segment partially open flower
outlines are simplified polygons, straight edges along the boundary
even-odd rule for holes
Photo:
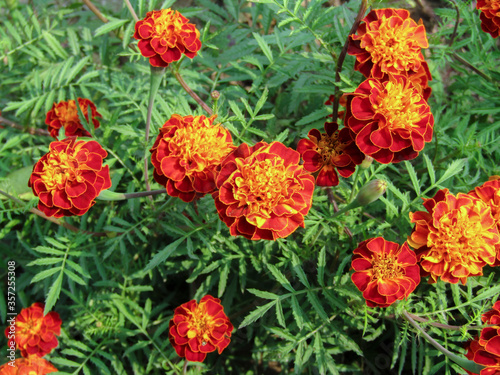
[[[319,172],[316,178],[316,184],[319,186],[337,186],[339,183],[337,172],[344,178],[351,176],[355,170],[355,166],[359,164],[364,160],[364,156],[355,144],[350,135],[349,129],[344,128],[339,131],[337,123],[327,122],[324,124],[325,133],[321,133],[318,129],[313,129],[308,132],[308,139],[301,139],[298,144],[297,150],[301,155],[304,161],[304,168],[310,172]]]
[[[347,110],[345,124],[351,131],[356,144],[364,154],[372,157],[377,161],[384,164],[395,163],[416,158],[426,142],[430,142],[433,134],[434,119],[429,106],[419,91],[407,77],[394,75],[385,80],[370,78],[361,83],[354,93],[348,95]]]
[[[500,179],[496,178],[488,181],[468,193],[471,196],[479,199],[486,203],[491,209],[491,213],[496,224],[497,228],[500,234]],[[496,260],[493,266],[500,266],[500,242],[496,247],[497,254],[496,256]]]
[[[139,40],[138,46],[142,55],[149,59],[151,65],[157,67],[166,67],[171,63],[180,59],[183,53],[190,58],[194,58],[201,47],[201,43],[199,39],[200,34],[195,25],[178,12],[169,8],[156,11],[148,12],[145,18],[136,22],[135,29],[134,38]]]
[[[486,327],[482,329],[479,337],[473,340],[468,343],[466,357],[478,364],[486,366],[480,373],[480,375],[500,375],[500,301],[497,301],[493,306],[491,310],[482,315],[482,322],[486,325],[495,325],[490,327]],[[468,371],[467,371],[469,375],[476,375]]]
[[[490,34],[493,38],[497,38],[500,34],[500,0],[478,0],[476,6],[477,9],[481,10],[480,18],[481,20],[481,27],[483,31]]]
[[[356,56],[355,69],[361,72],[365,77],[382,78],[389,73],[393,74],[410,75],[416,73],[423,67],[428,79],[431,80],[431,76],[420,49],[429,47],[424,26],[421,21],[417,23],[411,19],[408,11],[403,9],[373,9],[362,21],[358,28],[357,33],[350,36],[349,41],[348,54]]]
[[[351,278],[356,287],[363,293],[367,306],[372,307],[387,307],[394,303],[395,301],[405,299],[412,293],[420,282],[420,272],[415,253],[409,248],[407,243],[400,246],[396,243],[388,241],[381,237],[377,237],[361,242],[358,247],[354,251],[351,265],[354,272]]]
[[[198,305],[194,299],[185,303],[175,309],[174,316],[169,325],[169,339],[177,354],[181,357],[185,357],[187,361],[202,362],[206,359],[206,354],[217,350],[220,355],[229,344],[233,326],[226,315],[220,300],[209,295],[205,295]]]
[[[48,361],[35,355],[33,355],[26,358],[17,358],[14,362],[13,366],[8,362],[1,366],[0,367],[0,375],[45,375],[59,371]]]
[[[62,322],[57,312],[49,312],[47,315],[43,316],[44,306],[42,303],[35,303],[28,308],[24,308],[16,317],[15,326],[15,337],[16,347],[20,350],[23,357],[34,355],[41,357],[51,352],[58,344],[57,336],[59,336]],[[9,326],[5,332],[7,338],[9,334]]]
[[[55,141],[50,144],[50,150],[35,164],[28,184],[32,189],[34,194],[39,197],[38,209],[48,216],[53,216],[57,218],[64,216],[83,215],[95,204],[95,199],[101,191],[111,187],[111,183],[108,166],[102,166],[103,160],[108,154],[96,141],[77,141],[77,137],[71,137],[60,141]]]
[[[45,123],[48,125],[48,130],[51,136],[57,139],[61,128],[65,128],[65,137],[78,136],[90,137],[91,135],[84,127],[80,120],[75,100],[70,100],[68,101],[62,101],[58,103],[54,103],[50,111],[47,112]],[[77,98],[79,106],[87,122],[91,122],[96,130],[101,125],[97,118],[103,116],[98,112],[94,103],[88,99]],[[88,110],[89,106],[91,111],[90,120]]]
[[[469,195],[460,193],[456,195],[450,194],[447,188],[438,191],[432,199],[424,199],[424,207],[428,210],[410,213],[411,222],[416,224],[408,240],[409,245],[415,248],[424,276],[430,275],[429,283],[435,283],[439,276],[444,282],[456,283],[460,281],[465,284],[468,276],[482,275],[482,268],[487,264],[492,265],[496,258],[496,247],[500,241],[500,237],[495,221],[492,216],[490,207],[484,202]]]
[[[151,160],[154,167],[154,177],[157,182],[166,187],[167,193],[172,196],[181,198],[184,202],[190,202],[196,197],[201,197],[207,193],[213,192],[216,188],[215,179],[222,161],[235,147],[232,142],[232,138],[229,132],[219,124],[213,125],[216,115],[209,118],[202,116],[182,116],[174,114],[163,126],[151,150],[152,154]]]
[[[249,239],[255,240],[262,239],[273,240],[286,237],[296,230],[299,226],[304,227],[304,217],[311,207],[314,188],[314,178],[299,164],[300,154],[278,142],[270,143],[260,142],[251,148],[245,143],[241,145],[224,160],[217,181],[218,190],[212,194],[218,212],[221,219],[229,228],[232,235],[241,235]]]

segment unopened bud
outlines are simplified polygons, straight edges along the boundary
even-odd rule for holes
[[[214,100],[218,100],[220,98],[220,94],[219,91],[214,90],[214,91],[211,92],[211,98]]]
[[[368,169],[371,165],[374,159],[371,157],[367,155],[366,155],[364,160],[363,161],[360,165],[360,167],[364,169]]]
[[[369,204],[375,201],[381,197],[385,192],[387,188],[387,182],[383,180],[377,179],[371,181],[363,186],[358,193],[355,200],[360,206],[364,206]]]

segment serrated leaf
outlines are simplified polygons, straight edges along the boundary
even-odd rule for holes
[[[256,289],[250,288],[246,290],[260,298],[269,299],[273,300],[279,298],[279,295],[275,294],[271,292],[258,290]]]
[[[270,64],[274,63],[273,62],[273,57],[272,52],[269,46],[262,36],[257,33],[253,32],[253,35],[262,51],[269,61]]]
[[[294,124],[297,126],[305,125],[314,122],[318,120],[323,119],[331,113],[330,109],[325,108],[321,108],[321,109],[314,111],[311,113],[303,117],[298,121]]]
[[[430,159],[427,155],[427,154],[424,153],[423,155],[426,166],[430,180],[431,184],[434,185],[435,185],[436,178],[435,175],[435,170],[431,160]]]
[[[318,298],[317,295],[312,292],[308,291],[306,294],[309,301],[312,305],[315,310],[321,318],[327,321],[329,320],[328,316],[325,311]]]
[[[107,33],[116,29],[120,27],[126,23],[130,21],[129,20],[119,19],[110,19],[109,22],[99,27],[95,30],[94,35],[96,37]]]
[[[63,272],[60,272],[58,276],[55,281],[50,288],[45,301],[44,315],[51,311],[54,306],[60,295],[62,285],[63,277]]]
[[[56,273],[61,270],[61,267],[53,267],[55,268],[50,268],[42,271],[34,276],[31,281],[31,283],[34,283],[44,279]]]
[[[278,302],[275,300],[264,305],[260,306],[251,312],[246,316],[241,324],[240,323],[239,329],[245,327],[259,319],[271,308]]]
[[[66,274],[70,279],[79,284],[85,286],[87,285],[85,281],[79,276],[77,275],[73,272],[68,269],[64,269],[64,274]]]
[[[281,271],[277,269],[274,265],[270,264],[266,264],[267,267],[272,274],[275,279],[286,289],[291,292],[295,291],[288,280]]]
[[[467,161],[467,159],[461,159],[457,160],[454,160],[443,174],[436,183],[438,185],[442,183],[457,174],[462,171]]]
[[[63,261],[63,259],[61,258],[39,258],[27,264],[28,266],[41,265],[50,265],[59,263]]]
[[[405,160],[405,166],[407,170],[411,180],[414,190],[417,194],[419,197],[420,195],[420,186],[419,181],[416,174],[415,170],[412,164],[409,162]]]
[[[145,272],[150,270],[156,267],[162,263],[166,261],[166,260],[177,248],[185,239],[185,237],[181,237],[168,245],[162,250],[155,254],[148,264],[145,268],[144,270]]]

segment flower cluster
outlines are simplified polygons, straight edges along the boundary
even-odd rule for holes
[[[61,128],[64,128],[66,137],[77,136],[90,137],[91,135],[83,126],[80,120],[75,100],[71,100],[67,101],[62,101],[58,103],[54,103],[51,109],[47,112],[45,122],[48,126],[48,130],[51,136],[57,139]],[[88,99],[77,98],[78,104],[86,120],[89,122],[91,121],[96,130],[101,124],[97,118],[103,116],[98,112],[94,103]],[[88,111],[90,107],[90,119]]]
[[[415,158],[423,148],[425,143],[432,140],[434,120],[427,103],[430,93],[428,81],[432,79],[420,48],[427,48],[428,44],[424,26],[412,20],[407,10],[399,9],[378,9],[370,12],[362,21],[356,34],[350,36],[348,53],[356,57],[355,69],[361,72],[367,79],[351,94],[347,94],[346,111],[344,125],[350,130],[352,139],[363,153],[384,164],[394,163]]]
[[[149,59],[151,65],[157,67],[166,67],[171,63],[180,59],[183,54],[190,58],[194,58],[201,47],[200,34],[195,25],[191,23],[180,13],[170,9],[163,9],[161,10],[148,12],[144,19],[138,21],[135,26],[134,38],[139,40],[138,45],[140,51],[143,56]]]
[[[500,0],[478,0],[476,6],[477,9],[481,10],[480,18],[481,22],[481,27],[483,31],[490,34],[493,38],[497,38],[500,34]]]
[[[6,363],[0,367],[0,375],[45,375],[59,371],[48,361],[35,355],[24,358],[17,358],[12,365],[10,363]]]
[[[17,349],[19,349],[23,357],[35,356],[42,357],[50,352],[58,346],[58,341],[56,336],[60,335],[60,331],[62,322],[57,312],[50,312],[46,315],[43,314],[44,306],[42,303],[35,303],[28,308],[24,308],[16,317],[15,324],[15,344]],[[9,327],[5,331],[5,335],[9,337]]]
[[[215,298],[210,295],[206,295],[200,300],[199,304],[194,300],[185,303],[175,309],[173,318],[169,324],[169,339],[177,354],[189,361],[202,362],[206,359],[206,354],[217,350],[219,354],[229,345],[233,326],[226,315],[219,299]]]
[[[102,166],[103,160],[108,154],[96,141],[78,141],[76,137],[71,137],[60,141],[50,143],[50,151],[46,154],[35,164],[28,184],[32,189],[34,194],[39,197],[38,209],[48,216],[53,216],[57,218],[64,216],[83,215],[95,204],[95,199],[102,190],[108,189],[111,185],[108,166]]]
[[[152,154],[151,158],[154,169],[154,178],[160,184],[165,186],[169,195],[180,198],[187,203],[196,198],[212,192],[216,189],[215,180],[222,161],[235,147],[232,142],[232,138],[229,132],[219,124],[213,125],[216,115],[209,118],[202,116],[182,116],[174,114],[163,126],[151,150]]]
[[[493,306],[491,310],[481,316],[483,324],[488,324],[493,326],[483,328],[479,336],[468,343],[466,357],[478,364],[485,366],[481,371],[479,375],[496,375],[500,373],[500,301],[497,301]],[[468,371],[467,372],[469,375],[478,375]]]

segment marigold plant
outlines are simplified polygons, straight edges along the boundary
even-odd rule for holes
[[[356,287],[361,291],[368,307],[387,307],[394,303],[395,301],[405,299],[412,293],[420,282],[419,268],[415,253],[409,248],[407,242],[401,246],[396,243],[388,241],[381,237],[363,240],[353,252],[353,256],[351,266],[354,271],[351,278]]]
[[[154,169],[154,177],[156,181],[166,188],[169,195],[180,198],[187,203],[196,198],[212,192],[216,189],[215,180],[222,161],[235,147],[232,142],[231,134],[219,124],[213,125],[216,115],[209,118],[202,116],[182,116],[174,114],[163,126],[151,150],[151,158]]]
[[[229,344],[233,326],[226,315],[220,300],[209,295],[205,295],[198,304],[195,299],[185,303],[175,309],[174,316],[169,325],[169,339],[177,354],[181,357],[185,357],[187,361],[202,362],[206,359],[206,354],[217,350],[220,355]]]
[[[304,216],[308,213],[311,206],[314,187],[314,178],[299,164],[300,154],[278,142],[270,143],[260,142],[250,148],[245,142],[229,155],[222,163],[220,173],[217,179],[217,191],[212,194],[217,210],[222,221],[229,227],[232,236],[241,235],[249,239],[255,240],[262,239],[273,240],[286,237],[296,230],[299,226],[304,227]]]
[[[493,265],[496,259],[496,248],[500,242],[500,238],[496,223],[492,216],[490,207],[484,202],[469,195],[460,193],[456,195],[451,194],[447,188],[438,191],[434,197],[429,199],[424,199],[424,206],[428,212],[422,211],[410,213],[411,222],[416,224],[407,241],[416,251],[424,276],[430,275],[429,283],[435,283],[439,277],[445,282],[456,283],[460,281],[465,284],[468,277],[482,275],[482,269],[486,264]]]
[[[370,78],[361,83],[354,93],[348,95],[347,109],[345,124],[350,130],[355,143],[364,154],[372,157],[380,163],[395,163],[416,158],[426,143],[432,141],[434,119],[429,106],[419,91],[407,77],[399,75],[391,75],[388,79],[382,80]]]
[[[44,375],[52,373],[58,372],[58,369],[53,366],[50,362],[43,358],[41,358],[36,355],[32,355],[26,358],[17,358],[11,366],[9,362],[0,366],[0,375]]]
[[[37,302],[26,308],[22,309],[20,313],[16,316],[15,325],[15,339],[16,347],[20,350],[23,357],[34,355],[41,357],[49,353],[58,346],[58,341],[56,336],[60,335],[61,326],[62,322],[57,312],[52,311],[44,316],[44,304]],[[9,332],[9,328],[7,328],[4,333],[8,338]]]
[[[140,51],[143,56],[149,59],[151,65],[157,67],[166,67],[171,63],[180,59],[183,54],[190,58],[194,58],[201,47],[201,43],[199,39],[200,34],[195,25],[193,24],[179,12],[169,9],[148,12],[145,18],[138,21],[135,25],[135,29],[134,38],[139,40],[138,45]]]
[[[500,0],[478,0],[476,4],[477,9],[481,10],[480,16],[481,24],[481,29],[485,32],[490,34],[493,38],[497,38],[500,34]]]
[[[318,129],[311,129],[308,134],[308,139],[301,139],[297,146],[297,150],[304,161],[304,169],[310,172],[319,172],[316,178],[316,184],[319,186],[336,186],[340,183],[337,173],[345,178],[349,177],[354,173],[356,165],[360,164],[364,160],[364,156],[351,138],[349,130],[346,128],[338,129],[338,124],[330,122],[326,122],[324,126],[325,132],[321,133]]]
[[[58,103],[54,103],[50,111],[47,112],[45,122],[48,126],[48,130],[51,136],[57,139],[61,128],[64,128],[66,137],[75,136],[79,136],[90,137],[91,135],[84,127],[80,120],[78,111],[75,100],[71,100],[67,101],[62,101]],[[91,100],[82,98],[77,98],[78,104],[86,120],[92,123],[96,130],[100,125],[98,118],[103,116],[97,111],[95,104]],[[88,111],[89,107],[91,111],[90,116]]]
[[[71,137],[64,140],[52,142],[49,147],[49,151],[35,164],[28,183],[35,195],[39,197],[38,209],[48,216],[53,216],[57,218],[64,216],[83,215],[95,204],[95,199],[101,191],[111,187],[111,183],[108,166],[102,166],[103,160],[108,154],[96,141],[78,141],[76,137]]]

